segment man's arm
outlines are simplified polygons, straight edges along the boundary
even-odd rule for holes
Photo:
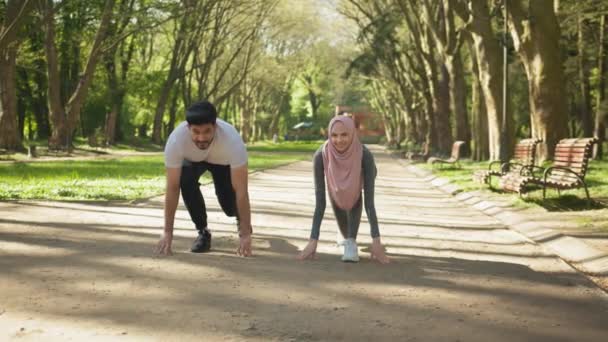
[[[180,187],[181,168],[166,168],[166,190],[164,206],[164,231],[173,233],[174,220],[177,206],[179,201]]]
[[[157,246],[156,251],[159,254],[168,255],[172,255],[171,246],[173,237],[174,219],[179,199],[180,189],[181,168],[166,168],[166,189],[164,207],[164,229],[162,237]]]
[[[239,220],[239,235],[249,235],[252,233],[250,204],[248,192],[248,167],[246,163],[243,167],[231,168],[231,178],[232,184],[236,197],[236,203]]]

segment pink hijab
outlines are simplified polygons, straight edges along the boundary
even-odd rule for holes
[[[355,204],[359,199],[362,187],[362,145],[357,135],[354,121],[350,118],[345,116],[336,116],[329,122],[328,134],[329,138],[323,147],[322,151],[328,191],[331,198],[337,205],[341,209],[348,210],[352,209]],[[351,137],[351,142],[348,148],[341,154],[331,142],[331,135],[334,124],[338,122],[343,123]]]

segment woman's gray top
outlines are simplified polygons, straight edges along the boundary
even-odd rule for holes
[[[375,180],[377,170],[372,153],[363,145],[362,163],[364,204],[370,227],[372,239],[380,236],[374,202]],[[315,194],[316,202],[310,239],[318,240],[320,232],[320,227],[326,207],[326,191],[324,167],[322,151],[323,147],[322,145],[316,152],[313,158],[314,177],[315,185]]]

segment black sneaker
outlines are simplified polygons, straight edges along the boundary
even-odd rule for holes
[[[204,253],[209,251],[211,246],[211,233],[206,229],[205,229],[201,231],[200,230],[198,236],[193,244],[191,248],[191,252],[196,253]]]

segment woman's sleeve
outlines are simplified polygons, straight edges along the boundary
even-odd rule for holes
[[[319,239],[321,222],[323,218],[326,206],[325,181],[323,159],[321,150],[318,150],[315,154],[313,158],[314,183],[315,187],[315,207],[310,238],[317,240]]]
[[[371,238],[375,238],[380,236],[377,217],[374,203],[375,181],[377,171],[374,159],[372,153],[366,148],[364,147],[362,165],[363,175],[364,204],[370,227]]]

